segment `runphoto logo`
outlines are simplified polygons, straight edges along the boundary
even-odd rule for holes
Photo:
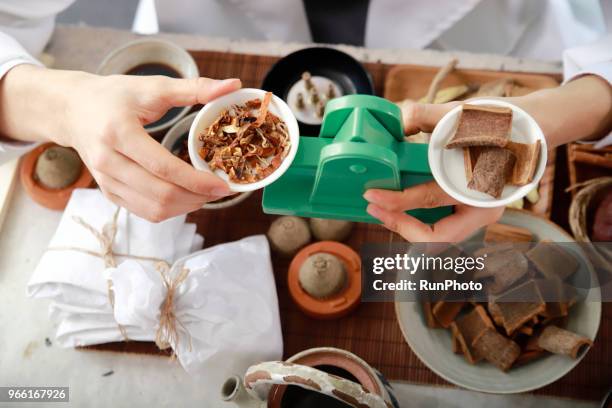
[[[484,262],[486,255],[478,257],[454,257],[426,256],[424,253],[419,256],[410,256],[407,254],[396,254],[395,256],[387,257],[373,257],[372,268],[373,273],[379,275],[387,271],[405,271],[414,274],[418,271],[453,271],[458,274],[462,274],[467,271],[477,270],[479,271],[483,270],[485,266]]]

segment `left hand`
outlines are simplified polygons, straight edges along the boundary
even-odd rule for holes
[[[443,191],[435,181],[431,181],[399,191],[372,189],[365,192],[364,197],[369,203],[366,211],[372,216],[380,220],[386,228],[399,234],[410,242],[458,242],[468,237],[480,228],[499,220],[504,211],[504,207],[490,208],[481,208],[473,207],[459,203]],[[409,135],[420,131],[431,132],[437,123],[448,111],[457,106],[458,101],[445,104],[433,104],[403,103],[402,110],[405,133]],[[442,219],[430,226],[405,213],[408,210],[420,208],[432,208],[451,205],[455,206],[453,214]]]
[[[443,191],[434,180],[400,191],[373,189],[367,191],[363,197],[370,203],[366,211],[372,216],[380,220],[386,228],[397,233],[410,242],[460,242],[482,227],[495,222],[501,217],[504,211],[504,207],[488,208],[478,208],[459,203]],[[405,211],[418,208],[433,208],[455,204],[454,213],[442,219],[430,226],[405,213]]]

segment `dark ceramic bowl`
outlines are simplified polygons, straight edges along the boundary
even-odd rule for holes
[[[300,50],[290,54],[278,61],[269,71],[263,81],[262,89],[270,91],[287,102],[289,90],[300,79],[303,72],[308,71],[311,75],[325,77],[333,81],[340,89],[343,95],[356,94],[374,95],[374,88],[371,76],[361,63],[349,55],[336,49],[327,47],[314,47]],[[301,136],[318,136],[321,125],[313,125],[304,123],[298,120]]]

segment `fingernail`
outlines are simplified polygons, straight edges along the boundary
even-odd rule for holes
[[[228,78],[230,79],[225,79],[218,82],[216,85],[218,88],[227,87],[232,87],[235,89],[239,89],[241,86],[241,80],[237,78]]]
[[[366,209],[367,213],[373,217],[378,219],[379,217],[380,219],[381,212],[380,208],[374,205],[368,205]]]
[[[363,198],[369,202],[376,201],[376,192],[371,190],[367,190],[363,195]]]

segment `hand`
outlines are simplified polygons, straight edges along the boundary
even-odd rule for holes
[[[104,77],[78,72],[48,70],[32,66],[18,66],[9,72],[0,91],[0,103],[5,101],[10,105],[0,109],[2,116],[13,119],[0,122],[0,131],[9,136],[28,134],[35,140],[49,139],[57,144],[75,147],[107,198],[144,218],[156,222],[200,208],[203,203],[220,198],[230,193],[227,184],[216,176],[197,170],[173,155],[147,134],[143,126],[159,119],[172,107],[201,104],[241,87],[238,79],[219,81],[206,78],[190,79],[176,79],[160,76],[143,77],[119,75]],[[38,87],[37,93],[28,94],[30,86],[22,81],[33,81]],[[37,123],[24,129],[17,117],[27,122],[34,118]]]
[[[476,208],[459,203],[443,191],[434,180],[400,191],[374,189],[368,190],[363,197],[370,203],[367,208],[367,212],[372,216],[380,220],[386,228],[399,234],[410,242],[458,242],[470,236],[473,232],[486,225],[496,222],[502,215],[505,208]],[[457,106],[458,102],[443,104],[431,104],[403,103],[402,110],[405,133],[409,135],[420,131],[431,132],[437,123],[448,111]],[[405,213],[405,211],[418,208],[433,208],[454,205],[454,213],[440,220],[431,226]]]

